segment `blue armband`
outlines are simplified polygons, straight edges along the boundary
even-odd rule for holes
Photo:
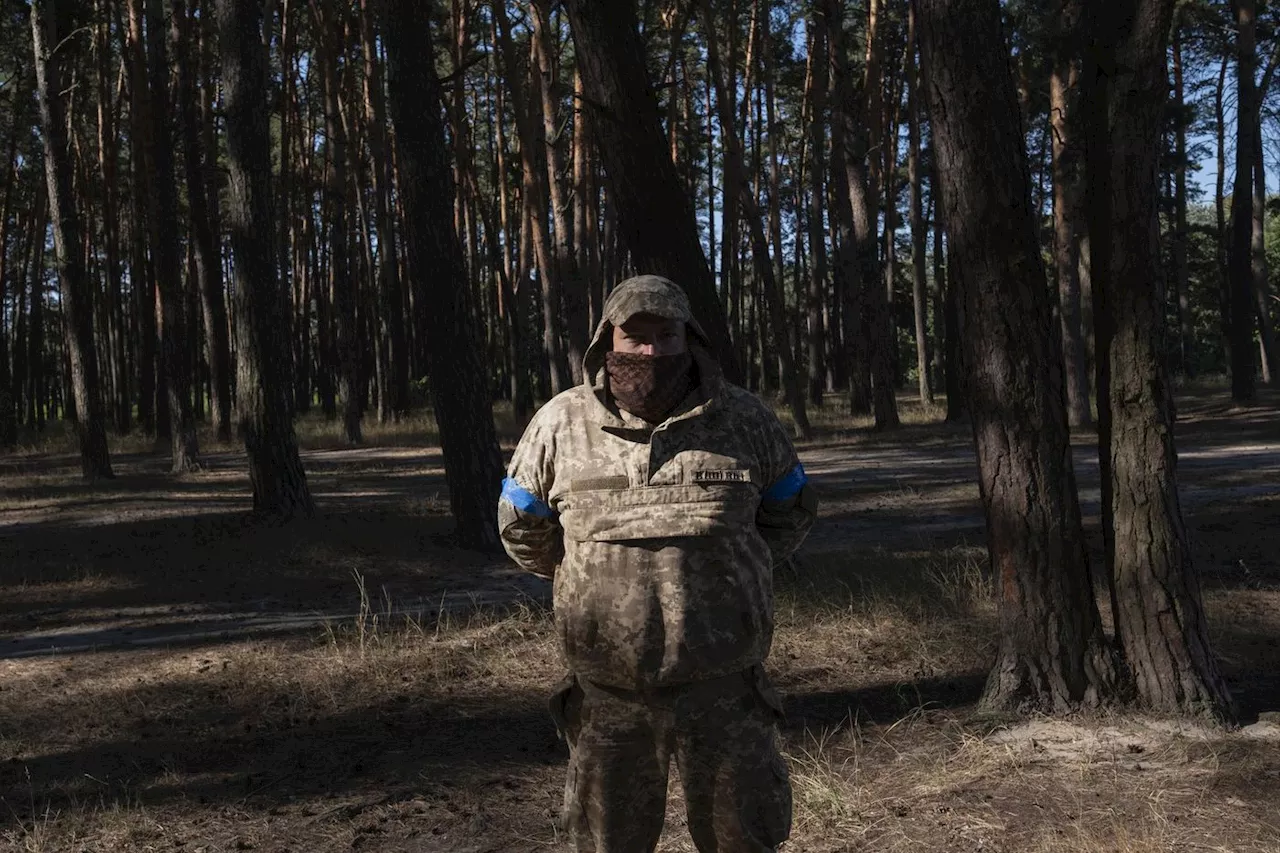
[[[808,479],[802,464],[798,463],[787,474],[767,489],[763,496],[764,501],[777,502],[784,502],[797,496],[806,484]]]
[[[556,518],[558,514],[548,506],[545,502],[523,487],[514,478],[504,478],[503,487],[500,498],[508,502],[518,510],[541,518],[552,519]]]

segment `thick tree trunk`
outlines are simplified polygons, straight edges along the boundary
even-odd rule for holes
[[[1255,94],[1256,0],[1233,0],[1236,26],[1237,104],[1236,160],[1231,207],[1231,237],[1229,251],[1229,275],[1231,298],[1231,373],[1232,399],[1247,402],[1255,397],[1255,362],[1253,338],[1256,320],[1252,268],[1253,181],[1252,170],[1255,160],[1255,125],[1258,120],[1258,107]]]
[[[988,680],[982,703],[994,709],[1035,709],[1058,712],[1099,704],[1110,691],[1116,676],[1093,598],[1063,402],[1051,380],[1050,301],[1036,233],[1015,92],[1007,63],[998,0],[916,0],[921,52],[930,77],[928,91],[952,257],[963,303],[967,379],[991,559],[999,584],[1000,641],[997,661]]]
[[[197,431],[191,404],[192,366],[187,356],[186,294],[179,247],[177,194],[172,144],[172,121],[168,82],[170,72],[163,4],[158,0],[145,0],[146,29],[145,52],[147,103],[144,145],[147,149],[149,214],[148,221],[155,278],[165,399],[167,408],[172,472],[179,473],[199,468]],[[142,51],[139,0],[129,0],[130,37],[135,41],[135,51]]]
[[[693,209],[666,147],[656,98],[648,77],[634,15],[626,8],[582,0],[566,0],[564,7],[570,19],[588,108],[607,182],[634,265],[638,270],[664,275],[679,283],[688,293],[694,313],[710,337],[713,351],[731,381],[740,381],[742,373],[729,336],[727,318],[715,290],[713,278],[699,240]]]
[[[1164,116],[1166,81],[1165,59],[1172,5],[1162,0],[1121,0],[1097,11],[1095,45],[1102,44],[1095,86],[1108,86],[1113,96],[1089,98],[1096,112],[1109,106],[1109,128],[1103,113],[1094,119],[1090,158],[1094,218],[1094,291],[1100,317],[1098,351],[1105,379],[1098,384],[1110,411],[1100,435],[1100,453],[1109,458],[1109,515],[1113,532],[1110,559],[1114,581],[1116,631],[1141,704],[1160,712],[1232,716],[1232,702],[1212,654],[1196,574],[1180,512],[1173,433],[1172,395],[1165,365],[1165,328],[1158,226],[1160,131]],[[1115,38],[1114,61],[1110,58],[1107,38]]]
[[[490,551],[498,547],[495,510],[502,472],[502,461],[494,427],[488,385],[479,352],[479,337],[472,318],[461,247],[450,222],[454,193],[441,114],[441,95],[432,60],[428,8],[415,0],[383,0],[382,31],[387,46],[389,106],[398,144],[405,217],[403,225],[411,268],[416,276],[432,271],[429,289],[434,301],[429,332],[431,386],[453,513],[461,545]]]
[[[72,185],[72,155],[68,141],[63,96],[62,59],[54,49],[70,31],[53,0],[33,0],[30,12],[50,216],[52,222],[65,345],[77,415],[76,423],[83,476],[90,481],[113,476],[106,439],[105,414],[100,392],[100,382],[94,338],[91,292],[81,253],[81,224]]]
[[[191,236],[205,336],[205,351],[211,389],[211,413],[218,441],[231,441],[231,401],[229,337],[223,293],[221,255],[210,217],[205,177],[206,165],[200,130],[201,121],[195,73],[198,66],[193,62],[193,48],[196,44],[186,0],[173,0],[178,89],[176,99],[180,113],[186,185],[191,224]]]
[[[1093,424],[1087,356],[1082,319],[1080,268],[1080,234],[1084,231],[1082,142],[1078,137],[1078,55],[1081,43],[1079,32],[1083,5],[1077,0],[1064,0],[1057,12],[1057,41],[1049,84],[1052,142],[1054,253],[1058,299],[1059,336],[1061,343],[1069,422],[1073,428]]]
[[[230,188],[227,222],[235,272],[235,320],[237,387],[237,420],[247,450],[256,513],[285,518],[314,515],[314,507],[300,459],[287,394],[287,343],[278,333],[285,304],[279,289],[272,236],[274,229],[272,203],[270,142],[266,96],[266,57],[261,45],[261,4],[250,0],[217,0]]]

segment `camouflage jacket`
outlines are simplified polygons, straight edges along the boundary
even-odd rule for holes
[[[555,618],[569,667],[577,674],[605,684],[636,690],[719,677],[763,661],[770,648],[773,629],[772,567],[797,548],[813,523],[817,504],[787,433],[772,412],[756,396],[724,381],[716,364],[701,346],[692,345],[700,386],[661,424],[650,424],[609,404],[603,360],[612,326],[603,322],[585,358],[585,382],[553,398],[535,415],[514,453],[498,506],[499,527],[507,553],[524,569],[553,579]]]

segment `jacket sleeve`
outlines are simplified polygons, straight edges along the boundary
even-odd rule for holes
[[[554,433],[547,426],[543,408],[530,424],[518,445],[503,483],[498,505],[498,527],[503,545],[508,555],[524,570],[549,579],[553,576],[564,555],[563,533],[558,514],[550,507],[548,496],[554,482]]]
[[[765,483],[760,505],[756,517],[757,528],[770,549],[774,565],[781,563],[797,550],[813,525],[817,515],[818,500],[786,431],[773,412],[761,404],[762,416],[765,420],[763,457],[761,468]]]

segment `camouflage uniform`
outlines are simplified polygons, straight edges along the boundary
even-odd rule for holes
[[[564,815],[581,851],[625,853],[651,851],[661,833],[669,758],[675,757],[687,799],[690,830],[700,851],[773,851],[789,834],[791,799],[787,771],[775,744],[780,705],[762,667],[771,645],[773,626],[772,567],[798,547],[814,520],[816,504],[787,433],[772,412],[753,395],[724,381],[679,287],[654,275],[624,281],[610,296],[584,362],[584,383],[555,397],[535,415],[514,454],[499,504],[499,526],[507,553],[525,569],[552,579],[556,622],[571,675],[552,698],[552,712],[571,749]],[[662,423],[652,424],[614,406],[603,359],[611,344],[613,326],[640,312],[686,321],[698,380],[695,388]]]

